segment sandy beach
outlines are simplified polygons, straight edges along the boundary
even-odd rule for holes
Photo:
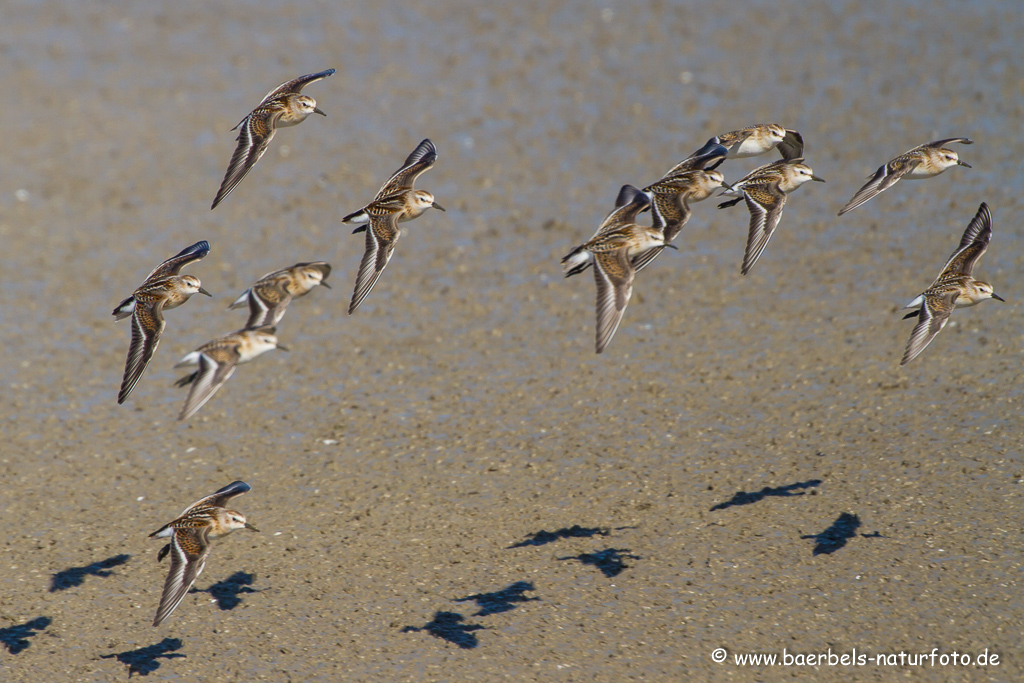
[[[0,114],[4,136],[0,191],[1,364],[0,425],[0,681],[340,681],[1019,680],[1024,677],[1021,516],[1024,379],[1021,310],[1024,81],[1018,69],[1024,16],[1013,3],[756,3],[752,6],[661,2],[471,3],[187,2],[161,4],[14,2],[5,8],[0,76],[12,101]],[[771,121],[802,132],[807,162],[827,183],[809,183],[791,195],[778,230],[749,276],[739,275],[749,213],[701,201],[671,250],[639,274],[620,329],[603,355],[594,354],[594,278],[562,278],[559,258],[594,234],[623,184],[648,185],[715,134]],[[242,326],[246,314],[226,307],[263,273],[314,259],[331,263],[330,285],[292,303],[277,332],[291,353],[271,352],[246,365],[188,422],[175,420],[185,398],[172,365],[200,344]],[[340,219],[365,204],[422,138],[437,144],[438,163],[416,182],[445,207],[407,223],[387,270],[354,315],[345,314],[365,241]],[[237,479],[253,489],[231,503],[262,531],[239,531],[217,544],[192,592],[162,626],[151,627],[167,568],[149,535],[194,501]],[[994,212],[992,245],[975,272],[1006,299],[959,311],[918,360],[898,367],[911,328],[900,309],[933,281],[983,200]],[[163,259],[204,238],[212,252],[188,269],[211,292],[167,313],[167,329],[150,367],[124,406],[116,403],[131,328],[109,314]],[[209,208],[236,144],[232,127],[281,81],[332,67],[338,73],[305,89],[327,115],[278,132],[264,158],[214,212]],[[956,149],[970,165],[925,181],[902,182],[840,219],[836,214],[879,164],[929,139],[971,137]],[[969,655],[971,664],[895,662],[891,656],[929,653]],[[723,163],[727,182],[778,156],[774,154]],[[735,656],[777,654],[780,664],[739,664]],[[857,653],[865,662],[831,665],[827,656]]]

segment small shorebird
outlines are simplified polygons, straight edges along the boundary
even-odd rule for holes
[[[299,263],[291,267],[270,273],[261,278],[235,300],[229,308],[233,309],[248,306],[250,312],[245,328],[253,328],[268,325],[277,325],[292,300],[304,296],[318,285],[331,289],[326,280],[331,271],[331,267],[326,261],[313,262]]]
[[[991,213],[986,203],[982,203],[978,211],[966,229],[958,247],[946,263],[939,275],[930,287],[903,308],[918,308],[907,314],[904,319],[918,316],[919,320],[912,332],[900,365],[906,365],[921,353],[946,324],[954,308],[972,306],[988,298],[1004,301],[999,295],[995,294],[991,285],[975,279],[972,275],[973,269],[987,249],[991,236]]]
[[[689,220],[691,213],[689,202],[698,202],[710,197],[713,192],[724,185],[724,179],[721,173],[715,170],[690,170],[666,176],[641,190],[651,201],[653,221],[653,228],[662,232],[665,246],[670,244]],[[656,258],[664,247],[659,247],[638,254],[633,260],[633,267],[637,273]],[[624,199],[620,194],[620,200]]]
[[[762,253],[779,222],[787,199],[787,195],[808,181],[825,182],[822,178],[815,176],[811,168],[802,163],[802,158],[781,160],[758,168],[723,192],[723,194],[740,194],[738,198],[719,204],[718,209],[732,206],[745,199],[750,215],[749,231],[741,273],[746,275]]]
[[[177,276],[183,267],[205,257],[210,251],[210,244],[204,240],[186,248],[157,267],[131,296],[122,301],[113,311],[116,321],[132,316],[132,334],[122,382],[118,397],[118,404],[124,403],[146,369],[159,344],[160,338],[166,324],[162,312],[176,307],[186,302],[193,294],[200,293],[211,296],[202,286],[199,279],[191,275]]]
[[[729,150],[726,158],[743,158],[761,155],[777,147],[783,159],[791,160],[803,157],[804,142],[800,133],[777,124],[758,124],[719,135],[712,138],[692,156],[698,156],[711,150],[718,144]]]
[[[914,148],[902,154],[883,165],[870,177],[867,182],[838,214],[840,216],[862,205],[903,178],[910,179],[920,179],[929,178],[940,174],[950,167],[957,165],[972,168],[969,164],[961,161],[955,151],[944,148],[944,144],[956,142],[966,144],[974,144],[969,138],[950,138],[927,143]]]
[[[636,218],[640,212],[650,207],[651,201],[645,193],[634,187],[626,185],[620,191],[619,200],[623,203],[608,215],[593,238],[561,259],[566,277],[581,273],[593,264],[597,291],[596,306],[597,319],[596,330],[596,353],[601,353],[610,341],[618,327],[630,298],[635,274],[634,259],[648,251],[668,246],[660,229],[636,224]]]
[[[238,124],[232,130],[239,129],[238,143],[218,192],[211,206],[212,210],[234,189],[265,153],[278,128],[298,125],[314,112],[326,116],[317,106],[314,98],[301,94],[302,87],[335,74],[335,68],[313,74],[305,75],[282,84],[267,94],[263,101]]]
[[[401,233],[399,223],[415,219],[430,208],[446,210],[434,201],[434,197],[430,192],[412,189],[414,182],[423,173],[431,168],[437,159],[436,149],[430,139],[424,139],[409,156],[403,165],[381,188],[372,202],[355,212],[349,214],[342,219],[342,223],[359,225],[352,233],[366,232],[365,252],[360,265],[348,313],[352,314],[371,290],[389,261]]]
[[[237,365],[248,362],[268,351],[278,349],[285,351],[290,350],[277,342],[276,329],[270,325],[256,328],[239,330],[206,343],[184,357],[175,367],[198,365],[197,371],[177,381],[174,386],[182,387],[191,385],[191,389],[179,416],[179,420],[188,419],[206,403],[232,375]]]
[[[224,507],[230,499],[248,492],[251,488],[246,482],[236,481],[191,505],[175,519],[151,534],[150,538],[171,538],[171,542],[160,550],[157,557],[158,562],[170,553],[171,563],[153,625],[157,626],[175,610],[203,570],[210,551],[210,541],[224,536],[237,529],[246,528],[259,532],[241,513]]]

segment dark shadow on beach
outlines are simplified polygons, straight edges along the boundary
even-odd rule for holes
[[[50,592],[55,592],[82,585],[86,576],[108,577],[114,574],[110,569],[127,563],[131,556],[127,554],[120,554],[85,566],[68,568],[53,575],[51,582]]]
[[[477,638],[471,631],[486,629],[483,625],[469,624],[463,624],[464,616],[453,612],[437,611],[434,616],[433,620],[421,627],[406,626],[402,629],[401,633],[426,631],[433,636],[452,643],[464,649],[472,649],[477,647],[479,643]]]
[[[749,505],[760,501],[767,497],[787,497],[805,495],[803,490],[819,486],[823,481],[819,479],[813,479],[803,482],[797,482],[786,486],[776,487],[765,487],[756,492],[750,492],[740,491],[734,494],[731,500],[712,506],[709,511],[716,511],[739,505]]]
[[[855,537],[857,529],[862,525],[858,515],[844,512],[833,522],[831,526],[818,534],[806,535],[800,538],[816,540],[816,544],[813,551],[813,555],[830,554],[840,549],[846,545],[849,539]],[[865,538],[882,538],[883,536],[876,531],[871,534],[860,534]]]
[[[115,658],[123,664],[128,665],[129,678],[135,673],[146,676],[160,668],[161,664],[157,659],[185,658],[185,654],[172,654],[183,646],[181,639],[164,638],[160,643],[124,652],[100,656],[104,659]]]
[[[573,526],[552,531],[541,530],[531,535],[524,540],[507,547],[509,549],[530,546],[541,546],[565,538],[590,538],[596,536],[608,536],[612,529],[599,527],[581,527],[577,524]],[[636,527],[619,527],[614,530],[632,529]]]
[[[510,611],[516,608],[518,603],[541,600],[537,597],[526,597],[524,592],[536,590],[531,582],[520,581],[512,584],[500,591],[472,595],[454,600],[458,602],[475,601],[480,608],[478,612],[472,616],[485,616]]]
[[[41,631],[48,627],[51,622],[50,617],[39,617],[23,624],[0,629],[0,643],[3,643],[11,654],[15,655],[26,649],[30,646],[29,638],[35,635],[37,631]]]
[[[577,560],[583,563],[595,566],[607,577],[615,577],[631,565],[624,564],[626,559],[640,560],[640,556],[629,554],[629,549],[608,548],[594,553],[586,553],[575,556],[556,558],[560,560]]]
[[[254,574],[239,571],[226,579],[213,584],[205,589],[194,589],[190,592],[202,592],[209,593],[218,606],[220,610],[231,610],[238,606],[242,601],[239,595],[260,592],[267,589],[255,589],[250,587],[257,578]]]

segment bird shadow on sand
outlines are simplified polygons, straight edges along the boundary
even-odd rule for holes
[[[464,649],[472,649],[478,647],[479,641],[474,631],[488,628],[479,624],[464,623],[465,617],[459,613],[444,611],[437,611],[432,621],[421,627],[407,626],[402,629],[402,633],[426,631],[433,636],[452,643]],[[541,600],[537,597],[526,597],[525,592],[535,590],[532,582],[518,581],[499,591],[477,594],[455,599],[455,602],[476,602],[480,609],[473,617],[482,617],[514,610],[521,603]]]
[[[596,566],[605,576],[610,578],[618,575],[625,569],[631,566],[625,563],[625,559],[639,560],[643,557],[630,554],[630,549],[609,548],[593,553],[585,553],[575,556],[556,558],[561,561],[570,560],[578,560],[584,564]]]
[[[227,578],[212,585],[205,589],[192,589],[192,593],[209,593],[218,606],[220,610],[231,610],[238,606],[243,600],[238,595],[261,592],[266,589],[255,589],[250,587],[256,579],[256,575],[239,571]]]
[[[539,601],[540,597],[526,597],[525,592],[536,590],[531,582],[518,581],[499,591],[472,595],[456,599],[455,602],[475,601],[480,609],[474,616],[481,617],[513,610],[519,605],[515,604],[532,601]]]
[[[52,620],[48,617],[39,617],[25,623],[5,628],[0,629],[0,641],[8,650],[12,655],[16,655],[30,646],[30,643],[28,639],[47,628]]]
[[[124,564],[128,562],[131,556],[127,554],[120,554],[85,566],[68,568],[53,575],[51,581],[50,592],[56,592],[81,585],[87,576],[109,577],[115,574],[110,569]]]
[[[844,547],[850,539],[858,535],[856,531],[861,525],[861,521],[858,515],[844,512],[826,529],[821,533],[801,536],[802,539],[812,539],[817,542],[813,550],[813,555],[830,554]],[[859,534],[865,538],[884,538],[877,531],[870,534]]]
[[[529,546],[541,546],[565,538],[590,538],[596,536],[609,536],[612,529],[604,527],[582,527],[574,524],[572,527],[562,528],[555,531],[542,530],[530,535],[524,540],[507,547],[507,549],[519,548]],[[614,528],[618,530],[632,529],[636,527],[627,526]]]
[[[463,649],[472,649],[478,647],[479,643],[478,638],[472,632],[478,630],[483,630],[487,628],[477,624],[463,624],[464,616],[457,613],[445,611],[439,611],[434,614],[433,620],[421,627],[407,626],[402,629],[401,633],[426,631],[433,636],[454,644]]]
[[[115,658],[123,664],[128,665],[129,678],[135,673],[146,676],[160,668],[161,664],[160,659],[186,658],[186,655],[174,653],[183,646],[181,639],[174,638],[166,638],[160,643],[124,652],[101,656],[102,659]]]
[[[765,487],[756,492],[738,491],[730,500],[711,507],[709,511],[716,511],[735,506],[757,503],[767,497],[788,497],[805,495],[804,489],[811,489],[821,485],[822,479],[814,479],[795,483],[785,486],[777,487]]]

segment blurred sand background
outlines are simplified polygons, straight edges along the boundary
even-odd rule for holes
[[[0,76],[6,92],[0,177],[0,342],[0,522],[0,680],[107,681],[145,674],[150,681],[521,680],[894,680],[1019,680],[1022,676],[1021,518],[1022,288],[1022,13],[1014,2],[825,3],[435,2],[6,2],[0,34]],[[777,233],[748,278],[739,276],[748,213],[699,203],[677,245],[641,274],[621,327],[605,355],[593,354],[593,278],[562,279],[558,258],[594,233],[623,183],[648,184],[714,134],[772,120],[803,132],[808,163],[825,179],[792,195]],[[226,305],[263,273],[317,258],[332,262],[331,286],[292,304],[278,331],[291,353],[271,353],[243,367],[191,422],[174,421],[184,397],[171,366],[195,346],[244,324]],[[424,136],[437,144],[439,163],[418,183],[447,208],[409,224],[386,273],[354,316],[344,314],[364,243],[339,218],[364,204]],[[263,533],[237,533],[217,545],[193,592],[159,629],[150,626],[166,571],[148,535],[190,503],[237,478],[253,486],[236,504]],[[982,200],[995,212],[993,246],[976,272],[1008,300],[961,311],[923,355],[904,370],[897,365],[913,324],[897,310],[932,281]],[[212,293],[167,313],[168,328],[151,367],[125,406],[115,402],[131,330],[109,313],[159,262],[201,238],[213,252],[190,269]],[[307,89],[327,115],[279,132],[264,159],[215,212],[208,210],[235,145],[230,129],[277,83],[333,66],[338,74]],[[711,661],[714,648],[743,652],[996,652],[997,668],[743,668]],[[879,164],[922,142],[959,135],[976,141],[956,148],[973,167],[899,185],[839,220],[835,214]],[[776,156],[725,162],[730,181]]]

